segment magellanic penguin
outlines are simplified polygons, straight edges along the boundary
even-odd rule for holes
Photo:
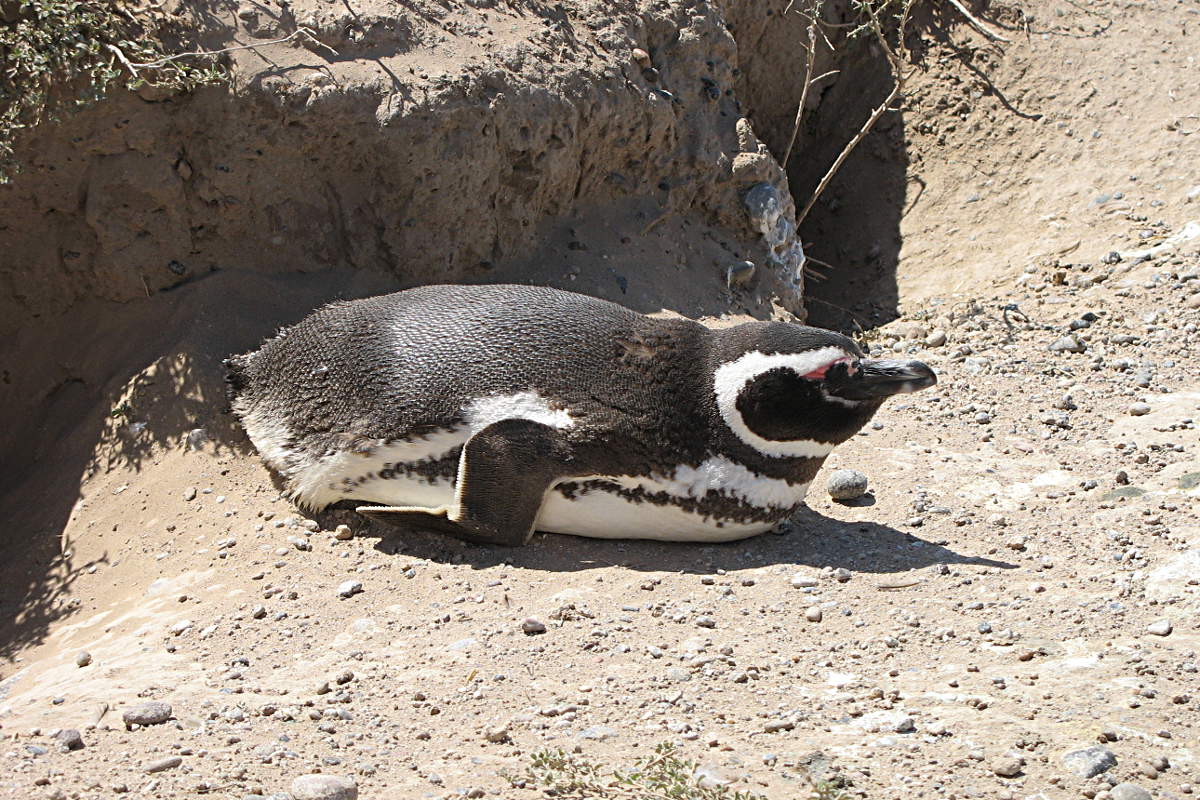
[[[468,540],[515,545],[525,543],[535,530],[599,537],[717,542],[765,532],[797,510],[825,457],[866,423],[888,396],[934,385],[936,375],[922,362],[870,360],[851,339],[829,331],[782,322],[752,322],[717,331],[686,319],[650,318],[610,302],[548,288],[515,285],[469,286],[441,285],[326,306],[250,353],[227,360],[233,409],[266,462],[285,477],[292,499],[313,511],[343,500],[360,501],[359,514],[413,527],[440,530]]]

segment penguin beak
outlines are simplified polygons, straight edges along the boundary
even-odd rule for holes
[[[936,384],[936,375],[930,367],[918,361],[881,360],[862,359],[852,363],[839,363],[830,367],[825,377],[825,389],[831,395],[847,400],[859,401],[884,398],[897,394],[914,392]]]

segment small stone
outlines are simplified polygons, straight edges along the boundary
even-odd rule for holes
[[[1016,777],[1022,772],[1023,762],[1021,758],[1014,756],[1005,756],[995,760],[992,764],[992,771],[997,775],[1003,777]]]
[[[291,786],[291,794],[295,800],[358,800],[358,788],[353,780],[337,776],[322,774],[309,774],[294,779]]]
[[[812,622],[822,622],[823,614],[821,607],[811,607],[806,610],[805,615],[806,620]]]
[[[803,573],[798,573],[791,578],[790,584],[794,588],[812,588],[819,585],[819,581],[813,576]]]
[[[510,737],[510,727],[506,724],[489,727],[485,731],[485,737],[488,742],[497,743],[502,743],[508,741]]]
[[[1072,773],[1082,778],[1091,778],[1103,773],[1115,766],[1117,762],[1115,755],[1108,749],[1098,744],[1090,747],[1066,753],[1062,758],[1063,765]]]
[[[85,745],[82,739],[80,732],[76,729],[61,729],[54,737],[63,751],[71,751],[83,749]]]
[[[164,723],[169,720],[172,714],[172,706],[166,702],[151,701],[128,709],[123,712],[122,718],[127,730],[133,725],[147,726]]]
[[[164,771],[178,767],[183,763],[183,759],[178,756],[174,756],[161,759],[151,763],[145,768],[145,772],[152,774]]]
[[[87,651],[82,651],[76,655],[75,661],[76,665],[81,668],[90,665],[92,662],[92,655]]]
[[[1086,347],[1081,340],[1074,336],[1070,335],[1066,335],[1059,338],[1049,345],[1048,349],[1052,352],[1065,352],[1080,353],[1085,352]]]
[[[354,534],[351,528],[345,524],[340,524],[335,528],[334,535],[337,540],[341,540],[343,541],[353,539]]]
[[[268,612],[265,606],[260,604],[257,604],[252,608],[251,615],[253,619],[262,619],[266,617]]]
[[[945,345],[947,338],[947,334],[941,330],[933,330],[925,340],[925,346],[931,348],[936,348]]]
[[[359,593],[363,592],[363,586],[360,581],[352,580],[347,580],[338,586],[337,593],[340,598],[349,598]]]
[[[698,616],[695,621],[696,625],[703,628],[716,628],[717,624],[715,619],[709,616]]]
[[[866,475],[856,470],[846,469],[833,471],[827,481],[827,490],[831,498],[835,500],[846,501],[853,500],[863,496],[867,492],[868,484],[868,479]]]
[[[1128,408],[1128,413],[1133,416],[1142,416],[1150,413],[1151,407],[1146,402],[1134,402]]]
[[[750,261],[738,261],[726,268],[726,283],[727,287],[738,286],[744,285],[750,282],[754,276],[756,271],[756,267],[754,263]]]
[[[773,733],[781,731],[789,731],[795,729],[795,721],[790,719],[776,719],[765,722],[763,730],[767,733]]]
[[[1136,784],[1128,782],[1121,782],[1109,789],[1112,800],[1152,800],[1152,795],[1146,790]]]
[[[534,618],[530,617],[522,621],[521,625],[521,629],[523,633],[529,636],[543,634],[547,631],[545,624]]]
[[[1166,619],[1162,619],[1149,624],[1146,629],[1148,633],[1158,636],[1167,636],[1171,634],[1173,629],[1172,623]]]
[[[651,58],[647,51],[641,48],[633,48],[631,52],[631,57],[637,64],[643,68],[647,68],[651,66]]]
[[[194,623],[190,620],[185,619],[176,622],[169,627],[169,632],[175,636],[180,636],[185,633],[193,627],[194,627]]]

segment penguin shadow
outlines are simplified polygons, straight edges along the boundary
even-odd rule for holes
[[[440,563],[467,564],[479,570],[502,565],[549,572],[576,572],[616,566],[636,571],[699,574],[759,568],[775,565],[844,568],[857,573],[882,574],[907,572],[937,565],[1014,569],[1017,564],[955,551],[942,542],[928,540],[877,522],[847,522],[827,517],[807,508],[796,514],[782,535],[771,533],[726,543],[693,543],[589,538],[539,532],[523,547],[503,547],[466,542],[433,532],[398,527],[367,520],[346,508],[335,508],[315,516],[324,528],[348,523],[361,539],[374,539],[374,549],[387,555],[426,559]]]

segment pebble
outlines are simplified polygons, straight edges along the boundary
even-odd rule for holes
[[[510,730],[508,725],[497,725],[485,729],[485,737],[487,741],[494,743],[502,743],[508,741],[510,737]]]
[[[1148,791],[1133,783],[1127,782],[1123,782],[1111,787],[1110,794],[1112,800],[1152,800],[1152,796]]]
[[[359,593],[363,592],[363,586],[360,581],[352,580],[347,580],[338,586],[337,593],[340,598],[349,598]]]
[[[337,776],[321,774],[310,774],[301,776],[293,780],[291,787],[291,794],[295,800],[358,800],[358,787],[352,780]]]
[[[75,662],[78,667],[86,667],[92,663],[92,657],[90,653],[86,651],[82,651],[75,657]]]
[[[868,484],[868,479],[866,475],[856,470],[842,469],[833,472],[828,478],[826,488],[831,498],[842,501],[853,500],[862,496],[867,492]]]
[[[1086,347],[1081,340],[1074,336],[1069,335],[1065,335],[1051,343],[1048,348],[1052,352],[1065,352],[1080,353],[1085,352]]]
[[[731,287],[737,285],[743,285],[749,283],[754,276],[756,269],[755,263],[749,261],[739,261],[726,268],[726,286]]]
[[[54,737],[63,751],[72,751],[84,748],[85,744],[82,739],[80,732],[76,729],[62,729]]]
[[[815,577],[804,573],[798,573],[791,578],[790,584],[794,588],[810,588],[818,586],[819,582]]]
[[[1172,623],[1166,619],[1162,619],[1149,624],[1146,629],[1148,633],[1158,636],[1167,636],[1171,634],[1173,629]]]
[[[994,774],[1003,777],[1017,777],[1022,771],[1023,765],[1023,761],[1020,757],[1012,756],[1005,756],[994,760],[991,767]]]
[[[805,615],[806,620],[813,622],[821,622],[823,617],[822,608],[813,606],[807,609]]]
[[[127,729],[134,725],[146,726],[164,723],[169,720],[172,714],[172,708],[170,704],[158,701],[150,701],[123,711],[122,719]]]
[[[945,332],[941,330],[933,330],[925,340],[925,346],[931,348],[936,348],[945,345],[947,340],[947,336]]]
[[[1150,413],[1151,407],[1146,402],[1134,402],[1128,408],[1128,413],[1133,416],[1142,416]]]
[[[335,528],[334,535],[337,540],[348,540],[352,539],[354,535],[352,530],[348,525],[340,524]]]
[[[545,624],[534,618],[530,617],[522,621],[521,625],[521,629],[524,634],[531,636],[545,633],[547,629]]]
[[[183,763],[183,759],[178,756],[170,756],[153,762],[145,767],[145,772],[151,774],[157,773],[176,768]]]
[[[1115,756],[1108,748],[1098,745],[1066,753],[1062,758],[1063,765],[1072,773],[1082,778],[1091,778],[1103,773],[1115,766],[1118,762]]]
[[[197,495],[197,489],[193,486],[188,486],[184,491],[182,496],[185,501],[191,501],[195,499]]]

